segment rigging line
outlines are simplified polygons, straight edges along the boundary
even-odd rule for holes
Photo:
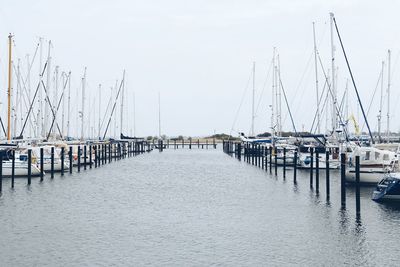
[[[322,89],[322,90],[319,100],[318,98],[318,103],[321,103],[323,97],[324,97],[325,90],[326,88],[327,82],[325,79],[324,85]],[[318,114],[318,110],[315,111],[315,112],[313,121],[311,126],[310,133],[313,132],[314,125]],[[323,112],[321,110],[321,116]],[[325,99],[324,106],[326,102],[326,101]],[[323,105],[322,108],[324,107]]]
[[[367,117],[368,117],[370,110],[371,107],[374,99],[375,97],[376,92],[380,82],[383,77],[382,69],[381,69],[376,85],[376,87],[375,88],[371,99],[367,110]],[[364,122],[361,128],[361,132],[362,132],[365,126],[365,122]]]
[[[70,77],[70,73],[69,73],[66,80],[65,81],[63,88],[62,93],[58,102],[57,108],[56,111],[56,115],[59,110],[65,91],[68,81],[68,80]],[[56,116],[54,116],[46,139],[48,140],[50,136],[54,123],[56,119]],[[61,139],[63,139],[62,133],[61,135]]]
[[[5,136],[7,136],[5,128],[2,120],[0,116],[0,122]]]
[[[280,77],[280,76],[279,74],[279,79],[280,85],[284,95],[285,102],[287,106],[288,111],[291,119],[292,125],[296,135],[297,137],[297,132],[294,122],[290,109],[285,90],[283,86],[282,81]]]
[[[125,81],[125,70],[124,72],[124,77],[121,81],[116,97],[114,103],[110,116],[110,118],[109,118],[107,126],[103,136],[103,140],[104,140],[108,130],[113,114],[116,106],[121,89]]]
[[[46,97],[48,105],[50,106],[51,111],[53,115],[54,118],[56,115],[52,105],[51,106],[51,102],[46,88],[44,84],[43,80],[41,80],[42,85],[45,92]],[[57,129],[61,137],[62,137],[62,135],[61,131],[57,122],[56,123]]]
[[[323,93],[320,98],[321,102],[323,97],[325,98],[325,99],[322,106],[320,110],[321,117],[323,117],[325,109],[327,106],[327,102],[329,98],[329,94],[326,94],[324,97]],[[315,129],[315,130],[313,130],[315,121],[316,119],[317,113],[315,113],[313,124],[311,129],[310,132],[311,134],[314,131],[314,133],[316,132],[317,128],[316,126]],[[325,85],[327,85],[327,82],[325,82]],[[325,87],[326,89],[326,86]]]
[[[259,100],[257,106],[255,114],[255,117],[257,117],[257,115],[259,108],[262,98],[263,94],[265,90],[267,81],[269,77],[270,72],[271,72],[273,60],[272,59],[268,69],[266,77],[264,81],[263,87],[261,92]]]
[[[325,69],[322,62],[319,52],[317,52],[317,54],[321,68],[323,72],[325,79],[327,83],[328,89],[328,95],[330,92],[330,94],[332,98],[334,97],[333,93],[331,89],[331,85],[329,83],[328,78],[326,74]],[[336,115],[339,117],[339,121],[342,126],[346,126],[345,125],[343,121],[342,117],[337,106],[337,104],[333,105],[335,106]],[[349,141],[348,135],[346,127],[343,127],[344,133],[345,133],[346,141]],[[335,130],[334,128],[333,130]]]
[[[48,62],[46,60],[42,73],[40,75],[40,79],[38,83],[37,88],[36,88],[34,96],[31,103],[22,128],[19,136],[22,137],[23,132],[26,126],[27,121],[32,110],[35,99],[39,89],[42,82],[42,78],[47,67]]]
[[[233,131],[238,118],[239,113],[241,108],[246,94],[249,87],[250,82],[251,78],[251,73],[250,71],[249,77],[246,84],[245,90],[243,92],[239,106],[234,119],[229,135],[228,140],[229,140],[231,136]]]
[[[348,60],[342,41],[338,28],[336,21],[335,16],[333,16],[333,19],[338,37],[340,42],[343,53],[352,81],[354,87],[360,106],[364,119],[370,135],[372,144],[376,143],[374,141],[374,140],[368,121],[359,95],[358,90],[356,86],[352,71],[351,70]]]

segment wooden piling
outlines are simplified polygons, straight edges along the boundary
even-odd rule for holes
[[[341,158],[340,156],[341,162],[341,205],[343,209],[346,205],[346,190],[345,186],[346,180],[345,181],[346,169],[346,158],[344,153],[341,153]]]
[[[52,146],[51,149],[51,178],[54,178],[54,156],[55,152],[54,150],[54,146]]]
[[[275,167],[274,165],[275,171],[275,175],[277,175],[278,164],[277,163],[277,155],[278,157],[277,153],[277,149],[275,146],[274,148],[275,156],[274,154],[275,162]]]
[[[296,185],[297,181],[297,165],[298,153],[296,150],[294,153],[294,157],[293,172],[293,181]]]
[[[72,174],[73,164],[73,159],[72,150],[72,146],[70,146],[69,149],[69,173]]]
[[[315,176],[316,182],[316,192],[318,195],[319,191],[319,153],[317,150],[315,154],[316,162],[316,172]]]
[[[63,177],[64,173],[64,156],[65,158],[64,151],[65,153],[64,149],[65,151],[64,147],[61,147],[61,156],[60,154],[61,160],[61,174]]]
[[[28,181],[28,185],[31,185],[31,172],[32,156],[32,150],[30,149],[28,149],[28,160],[27,165],[28,163],[27,169],[28,167],[27,171],[28,173],[27,172]]]
[[[40,181],[43,181],[44,173],[44,150],[42,146],[40,149]]]
[[[78,149],[77,156],[77,171],[80,172],[81,160],[81,152],[79,144],[77,148]]]
[[[84,153],[84,170],[86,170],[87,166],[86,168],[87,162],[87,148],[85,144],[83,148],[84,150],[83,149]]]
[[[329,151],[326,151],[326,196],[328,200],[330,196],[330,174],[329,157]]]
[[[2,191],[3,177],[2,168],[3,170],[2,165],[3,159],[2,161],[3,157],[3,151],[0,151],[0,158],[1,156],[0,163],[0,194]]]
[[[360,156],[356,156],[355,159],[355,175],[356,173],[355,180],[355,187],[356,205],[356,214],[358,218],[360,214]]]
[[[286,147],[284,147],[283,150],[283,178],[286,178]]]
[[[15,151],[16,153],[15,149],[13,150],[12,151],[12,168],[11,172],[12,170],[11,177],[11,188],[14,188],[15,176]],[[0,154],[0,160],[2,163],[3,155],[3,154]],[[0,169],[2,170],[2,166]]]
[[[269,169],[271,174],[272,172],[272,156],[273,152],[272,154],[273,149],[271,145],[269,148]]]
[[[311,157],[310,166],[310,188],[314,187],[313,186],[313,174],[314,170],[312,169],[314,169],[313,165],[314,161],[314,148],[311,147],[310,150],[310,159]]]

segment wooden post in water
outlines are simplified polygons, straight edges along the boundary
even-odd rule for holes
[[[251,145],[251,156],[252,156],[251,160],[251,164],[254,165],[255,157],[255,146],[253,142]]]
[[[206,139],[206,149],[208,149],[208,144],[209,146],[208,142],[208,139]]]
[[[286,178],[286,147],[284,147],[283,150],[283,178]]]
[[[316,193],[319,194],[319,153],[317,150],[315,154],[316,162],[316,176],[315,174],[316,178],[315,176],[316,180]]]
[[[271,174],[272,172],[272,156],[273,152],[272,154],[273,149],[271,145],[269,148],[269,169]]]
[[[72,150],[72,146],[70,146],[69,149],[69,173],[72,174],[73,164]]]
[[[265,150],[265,169],[267,172],[268,168],[268,147],[265,147],[264,152]]]
[[[51,148],[51,178],[54,178],[54,156],[55,152],[54,147],[53,145]]]
[[[111,163],[112,159],[112,149],[111,148],[112,146],[109,142],[108,147],[108,162]]]
[[[27,162],[28,166],[27,165],[28,170],[27,170],[28,172],[27,174],[28,178],[28,185],[31,185],[31,172],[32,156],[32,150],[30,149],[28,149],[28,164]]]
[[[184,138],[182,138],[182,148],[184,148]]]
[[[355,181],[356,193],[355,191],[356,201],[356,214],[358,218],[360,215],[360,156],[356,156],[355,159],[355,172],[356,172]]]
[[[12,168],[11,172],[12,170],[11,179],[11,188],[14,188],[15,172],[15,150],[16,149],[12,150]],[[1,154],[0,152],[0,160],[2,163],[3,156],[2,152]],[[0,169],[2,170],[2,165]]]
[[[261,166],[263,170],[265,167],[265,148],[263,145],[261,148]]]
[[[277,149],[275,146],[274,148],[275,156],[274,154],[275,158],[275,167],[274,165],[275,171],[275,175],[277,175],[277,170],[278,166],[277,161]]]
[[[189,149],[192,149],[192,139],[190,137],[189,142]]]
[[[86,168],[87,162],[87,148],[85,144],[84,146],[84,170],[86,170],[87,166]]]
[[[346,190],[345,186],[346,180],[345,181],[346,169],[346,161],[345,154],[343,153],[341,153],[341,189],[341,206],[343,209],[346,205]]]
[[[60,154],[61,158],[61,173],[62,177],[64,174],[64,156],[65,158],[64,151],[65,153],[64,149],[65,151],[64,147],[61,147],[61,156]]]
[[[293,180],[296,185],[297,182],[297,163],[298,153],[296,150],[294,153],[294,157],[293,172]]]
[[[329,151],[326,151],[326,196],[328,200],[330,196],[330,174],[329,157]]]
[[[314,150],[311,146],[310,151],[310,159],[311,157],[310,166],[310,188],[314,187],[313,186],[313,170],[314,154]]]
[[[97,168],[97,145],[95,145],[93,146],[94,154],[94,164],[95,166],[93,167]]]
[[[40,149],[40,181],[43,181],[44,173],[44,150],[42,146]]]
[[[79,144],[77,148],[78,149],[77,156],[77,171],[80,172],[81,160],[81,150]]]

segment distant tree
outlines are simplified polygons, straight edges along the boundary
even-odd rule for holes
[[[154,138],[152,136],[148,136],[146,139],[149,141],[150,141]]]
[[[177,139],[180,140],[184,140],[184,137],[181,135],[179,135]]]

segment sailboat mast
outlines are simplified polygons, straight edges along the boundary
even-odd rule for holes
[[[281,84],[280,65],[280,59],[278,54],[277,59],[277,81],[276,79],[277,85],[277,92],[279,93],[278,97],[279,102],[278,103],[279,111],[278,109],[279,119],[278,124],[279,136],[282,136],[282,91]]]
[[[85,94],[86,76],[86,66],[84,70],[84,75],[82,79],[82,99],[81,122],[81,140],[85,139],[84,138],[84,128],[85,108]]]
[[[391,51],[389,48],[388,53],[388,78],[387,95],[387,128],[386,132],[387,136],[387,141],[389,144],[390,126],[390,95],[391,77],[390,73],[391,71]]]
[[[71,137],[70,136],[70,107],[71,91],[71,72],[70,70],[68,77],[68,95],[67,112],[67,138]]]
[[[379,142],[381,142],[381,123],[382,113],[383,99],[384,81],[383,76],[384,78],[384,61],[382,61],[381,78],[381,86],[380,99],[380,103],[378,115],[378,134]]]
[[[38,118],[37,128],[36,137],[43,136],[42,130],[43,128],[43,110],[42,93],[42,89],[40,86],[39,91],[38,104],[38,114],[37,118]],[[43,77],[42,76],[42,69],[43,49],[43,39],[41,36],[39,39],[39,44],[40,48],[39,53],[39,80],[41,81]]]
[[[28,73],[27,74],[27,82],[26,82],[28,94],[28,101],[32,100],[31,99],[31,88],[30,81],[31,67],[30,58],[29,54],[26,55],[27,69]],[[28,132],[29,137],[32,137],[32,127],[33,126],[29,127]],[[21,119],[22,117],[22,109],[20,109]],[[20,99],[22,99],[22,89],[20,95],[21,93]],[[22,102],[21,100],[20,102]],[[33,130],[35,130],[34,128]]]
[[[125,71],[124,69],[123,74],[122,87],[121,96],[121,100],[120,117],[120,132],[122,135],[123,131],[123,115],[124,99],[125,83]]]
[[[11,32],[8,37],[9,41],[8,69],[8,114],[7,119],[8,117],[7,124],[7,140],[10,141],[11,139],[11,92],[12,72],[12,37]]]
[[[316,90],[317,108],[317,133],[320,133],[320,113],[319,111],[320,109],[319,104],[320,106],[319,99],[319,88],[318,75],[317,52],[316,39],[315,26],[315,22],[313,22],[313,31],[314,49],[314,56],[315,74],[315,82]]]
[[[46,91],[49,92],[50,92],[50,88],[51,70],[51,58],[50,54],[51,50],[51,41],[50,39],[48,46],[48,51],[47,68],[47,72]],[[50,96],[48,94],[47,98],[45,95],[45,100],[44,121],[43,136],[47,136],[48,123],[49,113],[49,107],[50,103],[48,103],[48,100]]]
[[[12,109],[14,118],[13,132],[12,136],[15,138],[16,137],[17,127],[18,116],[17,112],[19,111],[22,112],[22,108],[21,110],[18,109],[18,105],[22,102],[20,100],[19,102],[20,96],[20,60],[18,57],[17,70],[17,80],[16,93],[14,103],[14,105]],[[21,116],[22,118],[22,113]]]
[[[254,127],[255,111],[255,62],[253,62],[253,72],[252,91],[252,110],[251,127],[251,134],[249,135],[253,136],[255,135],[254,131]]]
[[[334,14],[330,12],[330,20],[331,40],[331,58],[332,78],[331,88],[332,90],[332,125],[333,135],[336,136],[337,121],[336,110],[337,99],[336,82],[335,77],[336,79],[335,72],[335,56],[334,35],[334,29],[333,20]]]
[[[135,94],[133,91],[133,135],[135,138],[136,134],[136,113],[135,98]]]
[[[274,123],[275,125],[275,120],[274,115],[275,117],[274,111],[274,107],[275,103],[274,99],[275,89],[275,51],[276,51],[274,46],[273,50],[272,69],[272,88],[271,107],[271,135],[273,139],[275,135],[275,128]]]

